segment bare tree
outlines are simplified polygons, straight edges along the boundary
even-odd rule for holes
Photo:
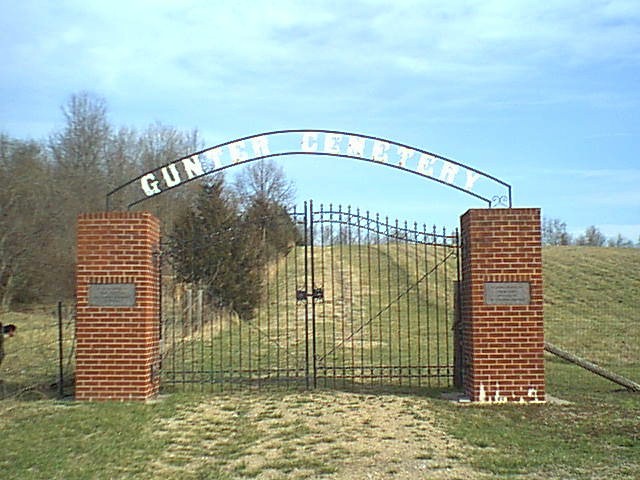
[[[241,171],[236,178],[234,184],[234,188],[240,198],[243,205],[247,206],[256,201],[267,203],[272,203],[284,206],[289,206],[293,203],[295,196],[295,189],[292,182],[287,179],[281,166],[269,159],[270,160],[261,160],[250,164]]]
[[[272,160],[262,160],[246,166],[235,179],[234,188],[235,192],[243,211],[243,219],[246,226],[259,242],[262,257],[266,260],[285,253],[298,242],[298,232],[294,223],[288,212],[288,208],[294,200],[295,189],[292,182],[287,179],[282,168]]]
[[[106,153],[111,134],[111,127],[107,118],[107,105],[104,99],[86,92],[71,95],[68,103],[61,108],[66,122],[65,127],[59,132],[50,137],[50,146],[54,161],[68,174],[80,174],[93,173],[106,170],[107,157]]]
[[[0,307],[7,308],[13,302],[71,297],[74,289],[75,224],[78,213],[104,210],[106,192],[143,172],[196,151],[200,148],[197,131],[184,133],[170,127],[154,124],[140,134],[129,128],[114,129],[109,122],[106,101],[101,97],[84,92],[71,96],[62,109],[64,124],[44,142],[22,141],[0,134]],[[189,185],[151,200],[143,206],[158,215],[169,228],[180,212],[193,202],[198,184]]]
[[[624,237],[618,232],[617,237],[611,238],[606,242],[609,247],[626,248],[631,248],[635,246],[632,241]]]
[[[55,221],[55,212],[51,211],[52,200],[48,166],[45,160],[40,147],[37,143],[14,140],[0,134],[0,224],[0,306],[5,310],[14,300],[27,301],[35,297],[51,279],[42,273],[48,268],[51,254],[50,238],[52,221]]]
[[[110,140],[107,146],[105,171],[107,188],[109,191],[123,184],[141,173],[141,151],[139,138],[135,130],[127,127],[122,127],[112,134]]]
[[[586,229],[584,234],[579,236],[576,240],[576,244],[582,246],[604,246],[606,241],[606,237],[596,226],[590,226]]]
[[[108,121],[106,102],[103,98],[83,92],[71,96],[68,101],[62,108],[65,124],[61,130],[51,135],[48,144],[54,170],[54,179],[59,188],[58,204],[63,207],[68,216],[67,220],[71,222],[80,211],[95,211],[103,208],[105,196],[108,188],[106,178],[108,159],[107,153],[111,138],[112,129]]]
[[[558,219],[552,219],[544,218],[542,226],[542,242],[546,245],[570,245],[572,240],[570,235],[566,229],[566,223]]]

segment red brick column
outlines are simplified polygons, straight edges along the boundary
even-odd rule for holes
[[[462,314],[464,367],[463,382],[465,393],[472,401],[487,403],[520,402],[540,402],[545,400],[543,298],[540,217],[540,208],[521,209],[471,209],[461,217],[462,257]]]
[[[76,400],[144,400],[156,395],[159,385],[159,271],[156,260],[159,244],[159,222],[152,214],[141,212],[110,212],[80,215],[78,219],[77,242],[77,307]]]

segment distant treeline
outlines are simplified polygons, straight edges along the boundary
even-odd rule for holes
[[[156,123],[141,131],[126,127],[116,127],[109,122],[106,100],[89,93],[73,94],[62,108],[64,124],[45,140],[22,140],[0,133],[0,310],[17,303],[41,302],[74,297],[76,219],[79,213],[105,210],[105,194],[137,175],[203,148],[202,142],[197,131],[180,131],[172,127]],[[292,199],[292,186],[284,180],[282,170],[273,165],[254,165],[252,172],[239,175],[236,184],[226,187],[222,178],[217,184],[217,195],[231,205],[228,210],[239,223],[241,215],[259,216],[254,203],[259,198],[265,208],[281,213],[274,204],[283,205]],[[214,180],[209,178],[201,182],[195,182],[153,198],[143,204],[142,208],[155,214],[161,219],[166,238],[173,235],[176,225],[182,226],[181,247],[185,249],[185,224],[200,216],[203,196],[211,196],[211,190],[203,192]],[[242,234],[246,237],[255,236],[253,230],[250,236],[245,229]]]
[[[615,237],[608,238],[595,226],[591,226],[587,227],[584,233],[574,237],[574,236],[567,232],[567,224],[559,219],[552,219],[544,218],[542,224],[542,241],[544,245],[564,245],[610,247],[627,248],[640,248],[640,236],[636,243],[618,233]]]

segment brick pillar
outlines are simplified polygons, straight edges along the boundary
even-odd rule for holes
[[[152,214],[141,212],[109,212],[80,215],[78,219],[77,242],[77,282],[76,286],[77,308],[76,332],[77,340],[76,367],[76,400],[146,400],[157,394],[159,386],[159,338],[160,334],[159,271],[156,260],[159,244],[159,222]]]
[[[543,298],[540,217],[540,208],[521,209],[471,209],[461,217],[462,259],[462,315],[464,368],[463,379],[465,394],[474,402],[496,403],[511,402],[539,402],[545,400]]]

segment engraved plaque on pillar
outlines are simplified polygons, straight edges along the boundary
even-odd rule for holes
[[[488,282],[484,284],[484,301],[485,305],[530,305],[530,286],[529,282]]]
[[[103,284],[89,284],[88,301],[89,306],[106,307],[132,307],[136,305],[136,293],[135,284],[131,283],[107,283]]]

